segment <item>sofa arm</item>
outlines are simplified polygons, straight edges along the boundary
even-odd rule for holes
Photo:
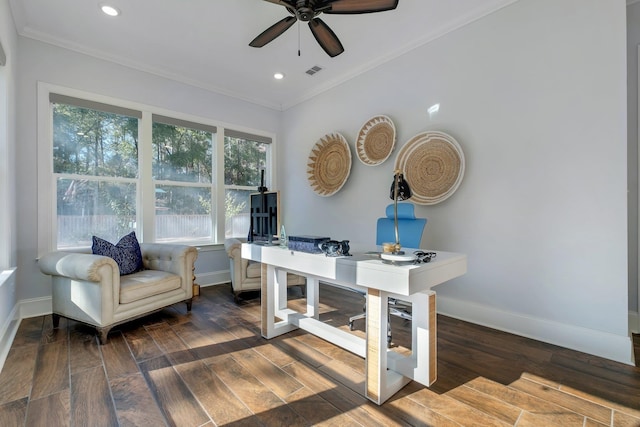
[[[119,277],[120,273],[116,262],[109,257],[97,255],[80,253],[69,253],[61,251],[55,251],[47,254],[39,259],[38,264],[41,271],[45,274],[56,276],[67,277],[76,280],[81,280],[95,282],[100,282],[102,279],[102,272],[110,269],[105,270],[100,267],[106,266],[110,267],[111,273],[111,277]]]
[[[165,271],[173,273],[181,277],[184,288],[191,290],[193,283],[193,272],[194,264],[198,256],[197,250],[194,246],[171,244],[149,243],[140,243],[144,267],[147,269]]]

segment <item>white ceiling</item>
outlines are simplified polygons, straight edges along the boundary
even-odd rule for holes
[[[284,110],[374,67],[517,0],[399,0],[399,6],[393,11],[356,15],[320,15],[342,41],[345,52],[332,59],[317,45],[306,23],[296,24],[274,41],[259,49],[249,47],[248,43],[269,26],[288,15],[283,6],[259,0],[9,0],[19,35],[53,44],[227,95],[279,110]],[[121,9],[121,16],[114,18],[102,14],[98,6],[107,3]],[[324,69],[310,77],[304,71],[317,65]],[[273,80],[275,71],[283,72],[286,77],[280,81]],[[298,57],[298,33],[301,53]]]

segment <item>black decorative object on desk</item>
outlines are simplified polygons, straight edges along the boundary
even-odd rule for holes
[[[415,264],[424,263],[428,263],[437,256],[437,253],[432,251],[427,252],[421,251],[415,251],[414,254],[417,258],[412,262]]]
[[[318,244],[319,247],[326,256],[336,257],[341,256],[352,256],[349,252],[350,247],[349,244],[349,240],[338,241],[334,240],[330,240]]]
[[[330,237],[326,237],[306,235],[302,235],[298,236],[289,236],[288,241],[288,249],[295,251],[317,254],[322,253],[322,249],[318,245],[323,242],[331,240]]]

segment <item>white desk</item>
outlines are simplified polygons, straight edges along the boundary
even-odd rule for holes
[[[374,249],[351,244],[353,257],[327,257],[322,254],[312,254],[288,250],[275,246],[261,246],[253,244],[242,244],[242,258],[262,262],[261,310],[262,336],[268,339],[299,328],[303,329],[365,358],[365,396],[377,404],[382,404],[412,379],[429,387],[436,379],[436,299],[431,287],[465,274],[467,270],[467,257],[463,254],[437,251],[437,257],[429,263],[401,266],[385,264],[378,258],[365,254],[363,250]],[[367,293],[366,306],[366,340],[321,322],[318,311],[319,295],[318,288],[320,280],[362,290]],[[412,351],[410,356],[404,356],[387,349],[388,297],[393,297],[412,303]],[[307,277],[307,312],[301,313],[287,308],[286,271],[291,271]],[[283,320],[275,322],[276,317]]]

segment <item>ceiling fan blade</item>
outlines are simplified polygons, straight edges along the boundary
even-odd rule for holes
[[[288,0],[290,1],[282,0],[263,0],[265,1],[281,5],[287,7],[295,7],[295,0]]]
[[[297,18],[292,16],[289,16],[279,21],[275,24],[268,28],[249,43],[249,46],[258,48],[262,47],[276,38],[282,34],[296,22]]]
[[[330,0],[323,2],[327,4],[318,7],[326,6],[330,6],[329,8],[323,11],[323,13],[330,14],[355,14],[370,13],[386,11],[395,9],[398,6],[399,0],[337,0],[333,1]]]
[[[334,57],[344,52],[344,48],[335,33],[319,18],[315,18],[309,22],[309,26],[313,35],[320,45],[330,57]]]

